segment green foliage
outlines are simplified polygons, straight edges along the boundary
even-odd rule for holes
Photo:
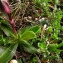
[[[48,34],[49,33],[53,32],[53,29],[50,25],[47,29]]]
[[[42,52],[46,52],[47,46],[45,43],[45,42],[42,41],[42,42],[38,44],[38,45],[42,51]]]
[[[4,19],[1,17],[0,18],[0,31],[1,29],[0,33],[1,31],[0,36],[0,63],[7,63],[11,60],[15,53],[17,49],[18,46],[20,49],[20,51],[18,52],[22,53],[24,51],[31,54],[31,55],[34,54],[38,54],[38,57],[40,57],[40,60],[44,61],[45,60],[51,60],[60,58],[60,57],[59,55],[62,50],[59,48],[63,47],[63,42],[62,38],[60,36],[59,38],[60,30],[62,30],[63,32],[63,26],[60,25],[60,22],[62,18],[62,10],[57,7],[57,5],[61,4],[60,3],[59,0],[34,0],[30,3],[35,7],[32,8],[34,8],[35,15],[37,15],[39,19],[42,18],[43,18],[45,19],[40,21],[42,22],[39,23],[40,20],[38,20],[38,25],[30,27],[27,27],[17,30],[15,34],[12,24],[13,26],[13,21],[11,26],[11,22],[10,24],[9,21]],[[38,63],[38,61],[37,57],[33,57],[31,61],[31,63]],[[16,10],[15,8],[11,15],[13,17],[15,17],[15,13],[17,9],[18,9],[20,8],[16,8]],[[22,7],[23,5],[25,9],[26,8],[25,3],[22,3],[20,6]],[[21,63],[22,63],[21,59],[18,59],[18,62]],[[37,10],[39,14],[39,16],[35,11],[36,10]],[[61,40],[62,40],[60,43],[58,43],[60,39]],[[45,24],[46,26],[46,27],[44,26]],[[10,18],[9,15],[8,17]],[[8,47],[9,46],[11,47]]]
[[[38,63],[38,61],[36,57],[34,57],[31,62],[32,63]]]
[[[0,34],[0,44],[2,44],[3,38],[2,34],[1,36]]]
[[[1,24],[0,25],[1,30],[3,30],[6,35],[9,36],[15,36],[14,32],[13,31],[11,26],[8,21],[7,21],[1,17],[0,20]]]
[[[17,44],[14,44],[12,45],[6,49],[5,49],[1,47],[0,53],[1,51],[0,58],[0,63],[8,63],[12,58],[15,53],[15,52],[17,48]],[[4,60],[3,61],[3,59],[4,59]]]
[[[35,33],[31,31],[26,31],[28,32],[24,32],[21,36],[21,38],[20,36],[21,40],[28,40],[32,39],[36,37]]]
[[[1,40],[0,40],[0,43],[1,45],[4,44],[5,46],[9,44],[11,44],[9,48],[5,49],[5,51],[3,52],[3,49],[2,49],[2,53],[0,57],[0,63],[4,63],[5,62],[7,63],[13,56],[16,50],[17,46],[14,47],[14,45],[13,44],[17,43],[17,45],[21,46],[22,45],[22,47],[21,48],[24,48],[25,51],[27,51],[28,53],[32,53],[33,54],[33,53],[37,53],[38,51],[37,51],[38,49],[32,46],[29,42],[26,42],[32,39],[36,38],[36,33],[40,33],[38,32],[40,28],[39,26],[35,26],[25,30],[22,34],[21,33],[19,33],[21,30],[18,32],[17,36],[15,35],[13,36],[13,34],[10,28],[8,28],[11,25],[8,26],[5,24],[6,26],[3,27],[3,24],[2,24],[2,27],[1,27],[5,34],[7,35],[7,37],[4,37],[2,35],[0,35],[0,38]],[[5,57],[8,57],[5,59]],[[4,62],[3,59],[5,59]],[[10,36],[9,34],[11,34]],[[20,44],[22,44],[20,45]],[[7,26],[7,27],[6,26]],[[2,61],[1,60],[2,60]],[[3,62],[2,61],[3,61]]]
[[[35,33],[40,33],[41,31],[41,30],[40,26],[36,25],[37,26],[34,26],[26,30],[27,31],[33,31]]]
[[[21,63],[22,63],[21,59],[18,59],[18,62]]]
[[[58,54],[62,51],[58,49],[58,44],[51,44],[48,46],[48,50],[52,53],[56,53]]]
[[[26,46],[24,46],[24,50],[25,50],[29,53],[33,54],[38,52],[38,49],[30,45]]]

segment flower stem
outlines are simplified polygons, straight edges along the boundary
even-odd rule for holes
[[[14,19],[13,19],[9,21],[12,27],[15,34],[17,34],[17,30],[16,32],[15,26]]]

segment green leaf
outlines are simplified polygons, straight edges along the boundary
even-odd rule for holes
[[[32,53],[37,53],[38,51],[38,49],[33,46],[27,41],[21,41],[20,43],[20,47],[24,49],[26,52],[30,53],[34,54]],[[22,52],[22,49],[21,50]]]
[[[56,53],[58,54],[62,51],[58,49],[58,44],[51,44],[48,46],[48,50],[52,53]]]
[[[12,58],[16,51],[18,44],[14,44],[12,45],[5,50],[0,56],[0,63],[8,63]],[[0,49],[0,51],[1,51],[1,50]]]
[[[59,4],[59,0],[54,0],[55,4]]]
[[[30,63],[38,63],[37,57],[33,57],[33,58]]]
[[[28,40],[33,39],[37,36],[36,35],[33,31],[27,31],[23,33],[20,38],[22,39],[20,40]]]
[[[1,29],[1,26],[0,28],[0,35],[4,34],[3,33]]]
[[[25,47],[27,46],[24,46],[24,50],[28,52],[29,53],[34,54],[32,53],[37,53],[38,51],[39,50],[34,47],[30,45],[29,46]]]
[[[6,49],[6,47],[0,46],[0,56]]]
[[[52,36],[53,39],[58,39],[58,34],[54,33]]]
[[[22,40],[24,41],[20,41],[20,45],[28,47],[26,46],[30,46],[30,43],[28,41]]]
[[[4,18],[0,16],[0,22],[5,24],[9,26],[11,28],[12,28],[8,21],[4,19]]]
[[[53,31],[53,29],[50,25],[47,29],[47,30],[49,33]]]
[[[62,47],[63,46],[63,42],[62,41],[59,45],[58,43],[58,48]]]
[[[46,50],[46,45],[43,41],[42,43],[38,43],[40,44],[38,45],[43,52],[47,51]]]
[[[0,40],[4,39],[3,38],[2,34],[1,36],[0,34]]]
[[[4,36],[0,35],[0,44],[3,44],[3,37]]]
[[[63,26],[62,27],[61,25],[60,30],[63,31]]]
[[[50,44],[49,47],[51,49],[57,48],[58,46],[58,44]]]
[[[29,27],[25,27],[23,28],[18,30],[18,35],[23,34],[28,28]]]
[[[50,56],[46,59],[50,59],[50,60],[58,58],[57,56]]]
[[[9,43],[9,37],[5,37],[4,39],[3,37],[3,41],[4,45],[8,45]]]
[[[8,36],[12,36],[10,35],[15,36],[14,33],[14,32],[11,26],[8,21],[4,19],[1,17],[0,16],[1,27],[0,27],[2,31],[3,29],[3,32]]]
[[[40,26],[36,25],[37,26],[34,26],[26,30],[27,31],[33,31],[35,33],[40,33],[41,31],[41,30]]]
[[[15,36],[13,30],[7,25],[3,23],[1,24],[1,28],[7,36]]]
[[[18,63],[22,63],[22,60],[20,59],[18,59]]]

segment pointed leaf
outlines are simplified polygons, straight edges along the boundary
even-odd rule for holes
[[[47,47],[47,45],[43,42],[41,43],[38,44],[38,45],[43,52],[45,52]]]
[[[1,28],[7,36],[15,36],[13,30],[7,25],[3,23],[1,24]]]
[[[62,41],[59,45],[58,43],[58,48],[63,47],[63,43]]]
[[[36,25],[37,26],[34,26],[30,28],[27,30],[25,31],[33,31],[35,33],[42,31],[41,30],[40,26]]]
[[[28,40],[33,39],[37,36],[36,35],[34,32],[30,31],[28,31],[24,32],[21,36],[21,40]]]
[[[0,46],[0,56],[6,49],[6,47]]]
[[[28,52],[29,53],[34,54],[32,53],[37,53],[38,51],[39,50],[31,45],[27,45],[29,46],[24,46],[24,50]]]
[[[61,51],[62,50],[58,49],[58,44],[51,44],[48,46],[48,50],[52,53],[57,53],[58,55]]]
[[[0,44],[3,44],[3,37],[4,36],[0,35]]]
[[[0,63],[8,63],[12,58],[16,51],[18,45],[16,44],[14,44],[12,45],[3,52],[0,56]]]

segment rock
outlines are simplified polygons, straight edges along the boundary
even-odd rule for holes
[[[18,63],[17,60],[13,59],[8,63]]]

